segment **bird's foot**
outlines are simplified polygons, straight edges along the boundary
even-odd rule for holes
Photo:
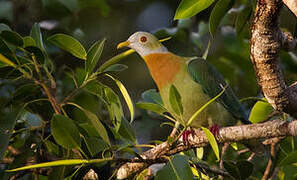
[[[213,135],[217,138],[219,136],[219,132],[220,128],[219,125],[215,124],[214,125],[209,128],[209,129]]]
[[[185,130],[182,135],[183,142],[187,145],[189,144],[189,136],[192,135],[192,137],[195,133],[196,132],[192,129],[188,129],[190,130]]]

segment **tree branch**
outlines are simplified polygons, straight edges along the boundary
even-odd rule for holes
[[[272,106],[278,111],[287,113],[296,118],[297,116],[297,82],[288,87],[285,82],[281,69],[279,53],[281,49],[288,50],[293,50],[297,43],[290,33],[283,33],[278,26],[278,18],[282,5],[282,0],[258,0],[254,16],[253,24],[251,27],[251,39],[250,41],[251,45],[250,56],[254,66],[257,76],[258,82],[261,87],[265,97]]]
[[[220,129],[219,135],[217,139],[219,143],[240,141],[245,140],[263,138],[268,138],[288,136],[297,136],[297,120],[290,122],[285,121],[281,120],[275,120],[259,124],[245,125],[226,127]],[[143,153],[141,156],[144,159],[156,159],[160,158],[164,156],[168,156],[184,151],[194,148],[206,146],[209,142],[202,130],[195,129],[195,135],[189,137],[189,143],[186,145],[179,141],[177,145],[171,147],[165,142]],[[120,167],[117,173],[117,179],[124,179],[130,176],[143,170],[152,164],[149,163],[126,163]]]
[[[283,0],[284,3],[295,15],[297,18],[297,1],[295,0]]]

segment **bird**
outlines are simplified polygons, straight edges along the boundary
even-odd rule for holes
[[[133,34],[125,41],[118,44],[117,48],[129,47],[135,50],[142,58],[145,62],[154,81],[157,87],[165,107],[172,116],[179,122],[185,125],[192,115],[205,104],[220,93],[225,88],[225,92],[210,104],[191,122],[190,127],[197,128],[201,127],[201,126],[210,128],[214,134],[219,133],[214,131],[218,131],[218,127],[222,127],[234,125],[240,120],[245,124],[250,124],[246,114],[237,97],[232,90],[230,86],[225,87],[227,85],[222,75],[211,65],[204,59],[200,57],[182,57],[171,52],[151,33],[139,31]],[[170,89],[173,85],[178,92],[181,98],[181,102],[183,109],[183,113],[181,114],[175,112],[170,102]]]

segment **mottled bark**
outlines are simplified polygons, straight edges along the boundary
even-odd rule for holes
[[[287,86],[284,79],[280,65],[281,61],[279,55],[281,49],[289,51],[294,49],[297,43],[290,33],[281,31],[278,25],[278,18],[282,5],[282,0],[258,0],[251,29],[251,51],[250,56],[254,65],[259,85],[260,85],[264,95],[270,104],[278,111],[287,113],[296,118],[297,116],[297,85],[296,83],[290,86]]]
[[[295,0],[283,0],[284,3],[295,15],[297,18],[297,1]]]
[[[273,121],[269,121],[265,123],[257,124],[226,127],[220,129],[218,139],[217,139],[219,143],[230,142],[236,142],[244,140],[263,138],[268,138],[290,136],[297,136],[297,120],[290,122],[285,121],[281,120],[275,120]],[[156,159],[160,158],[164,156],[169,156],[175,154],[179,152],[188,150],[194,148],[206,146],[209,142],[203,131],[195,129],[195,136],[189,136],[189,143],[186,145],[180,142],[172,148],[165,142],[145,152],[141,155],[143,159]],[[151,163],[127,163],[119,168],[117,175],[117,179],[124,179],[134,174],[143,170],[148,167]]]

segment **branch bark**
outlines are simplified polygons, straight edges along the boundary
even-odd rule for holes
[[[226,127],[220,129],[219,134],[217,140],[219,143],[230,142],[236,142],[244,140],[264,138],[268,138],[290,136],[297,136],[297,120],[290,122],[285,121],[281,120],[275,120],[259,124],[245,125]],[[143,153],[141,156],[144,159],[157,159],[161,158],[165,156],[169,156],[174,154],[194,148],[206,146],[209,142],[202,130],[195,129],[195,135],[189,137],[189,143],[186,145],[180,142],[175,146],[171,147],[165,142]],[[117,179],[124,179],[130,176],[143,170],[152,164],[149,163],[126,163],[120,167],[117,173]]]
[[[297,1],[295,0],[283,0],[284,3],[295,15],[297,18]]]
[[[288,87],[286,84],[281,69],[279,53],[281,49],[289,51],[294,49],[297,43],[290,33],[285,33],[281,31],[278,25],[278,16],[283,4],[281,0],[258,0],[256,9],[254,15],[253,25],[251,27],[251,44],[250,57],[254,65],[258,81],[264,95],[270,104],[278,111],[287,113],[297,119],[297,82]]]

